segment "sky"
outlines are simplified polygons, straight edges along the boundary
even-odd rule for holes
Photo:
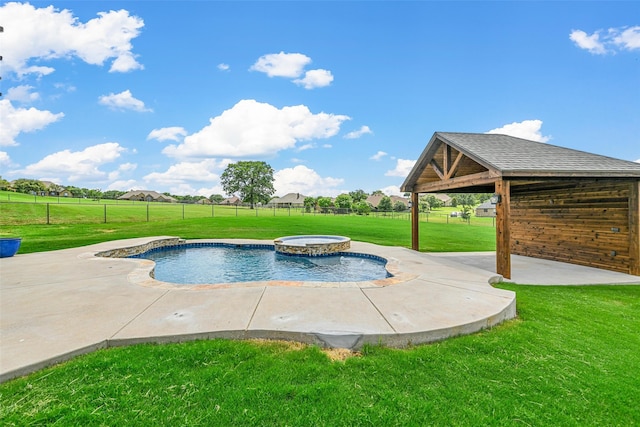
[[[219,178],[228,164],[242,160],[263,161],[272,166],[277,197],[293,192],[311,196],[332,196],[359,189],[395,195],[434,132],[501,133],[631,161],[640,161],[640,2],[403,1],[139,1],[43,1],[0,3],[0,77],[0,175],[9,181],[20,178],[47,180],[62,185],[109,191],[152,190],[179,195],[225,195]]]

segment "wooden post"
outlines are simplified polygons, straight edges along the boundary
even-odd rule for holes
[[[419,212],[418,193],[411,192],[411,204],[412,202],[411,211],[411,223],[412,245],[412,249],[419,252]]]
[[[507,279],[511,279],[510,246],[510,221],[509,217],[510,209],[510,181],[500,180],[495,183],[495,193],[500,197],[500,201],[496,204],[496,272]]]
[[[631,182],[631,189],[629,199],[629,262],[629,274],[640,276],[640,181]]]

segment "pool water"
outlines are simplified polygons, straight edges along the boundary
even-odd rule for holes
[[[364,254],[340,253],[334,255],[310,257],[285,255],[276,253],[272,247],[246,247],[234,245],[216,245],[193,247],[172,247],[153,250],[135,257],[153,260],[156,264],[154,274],[156,280],[186,285],[262,281],[308,281],[331,282],[352,282],[382,279],[390,276],[385,267],[386,261],[382,258]]]

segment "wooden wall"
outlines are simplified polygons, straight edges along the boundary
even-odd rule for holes
[[[512,182],[510,206],[510,248],[512,254],[529,256],[612,270],[636,275],[639,267],[636,251],[638,246],[638,233],[633,221],[638,218],[638,213],[632,211],[634,186],[638,186],[637,181],[594,180],[585,182],[575,181],[562,181],[517,185],[517,181]]]

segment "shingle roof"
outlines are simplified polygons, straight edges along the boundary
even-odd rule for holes
[[[640,176],[640,163],[623,160],[533,141],[500,134],[455,133],[437,132],[433,136],[462,152],[479,163],[501,172],[503,176],[534,175],[550,174],[561,176]]]

